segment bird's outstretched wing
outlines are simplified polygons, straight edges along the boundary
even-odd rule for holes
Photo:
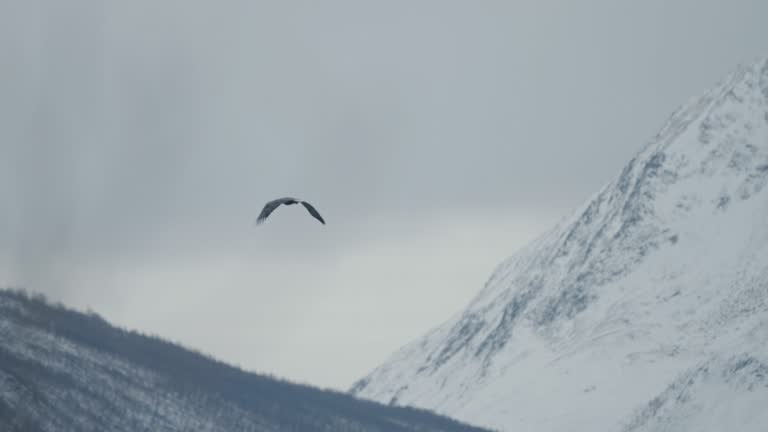
[[[307,210],[311,215],[323,224],[325,224],[325,222],[323,218],[320,214],[312,205],[307,202],[303,201],[299,201]]]
[[[285,203],[291,201],[296,201],[295,199],[286,197],[287,198],[280,198],[266,203],[264,207],[258,217],[256,221],[257,225],[263,223],[267,218],[276,208]]]

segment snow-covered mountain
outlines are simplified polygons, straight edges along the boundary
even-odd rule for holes
[[[290,383],[270,377],[246,372],[165,341],[112,327],[96,315],[79,313],[17,292],[0,290],[0,432],[56,432],[63,431],[134,432],[229,431],[233,432],[340,431],[434,431],[481,431],[475,428],[420,410],[391,407],[356,399],[349,395]]]
[[[622,172],[565,221],[499,265],[485,285],[464,311],[398,352],[353,387],[352,393],[381,402],[430,408],[470,422],[506,430],[557,431],[681,431],[768,431],[768,288],[768,59],[738,69],[714,88],[676,111],[653,139],[626,166]]]

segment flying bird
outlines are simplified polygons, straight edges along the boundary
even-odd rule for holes
[[[320,214],[312,205],[305,201],[289,197],[286,197],[267,202],[258,217],[256,223],[259,224],[263,223],[274,210],[281,205],[287,205],[302,204],[312,216],[323,224],[326,224],[323,218]]]

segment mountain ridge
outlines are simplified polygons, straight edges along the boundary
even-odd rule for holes
[[[352,393],[393,404],[410,404],[455,413],[456,417],[503,429],[520,424],[510,406],[519,400],[497,382],[529,391],[523,384],[536,385],[520,369],[546,377],[555,368],[570,376],[551,383],[551,391],[573,391],[579,370],[591,377],[592,365],[580,363],[579,356],[606,352],[614,362],[603,365],[617,370],[615,380],[628,383],[621,368],[654,371],[655,376],[636,384],[631,394],[613,400],[586,382],[581,399],[598,399],[619,406],[622,416],[598,421],[563,407],[563,415],[581,419],[587,429],[617,428],[686,368],[693,367],[715,349],[719,331],[735,329],[743,314],[753,326],[768,309],[765,305],[768,232],[761,223],[768,215],[764,189],[768,179],[768,58],[739,68],[707,92],[677,109],[652,139],[630,161],[621,172],[564,221],[498,265],[481,291],[461,313],[404,348],[352,387]],[[521,400],[521,415],[539,430],[568,430],[574,423],[551,419],[545,408],[545,392],[538,404]],[[641,347],[651,354],[629,351]],[[584,410],[597,409],[584,401]]]
[[[116,328],[94,313],[85,314],[49,303],[41,296],[30,296],[21,291],[0,290],[0,430],[11,432],[57,431],[62,430],[107,432],[149,430],[155,431],[208,430],[269,431],[476,431],[483,430],[419,409],[388,407],[354,398],[347,394],[305,386],[246,371],[158,338]]]

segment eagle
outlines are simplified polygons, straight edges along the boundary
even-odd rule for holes
[[[263,223],[274,210],[281,205],[287,205],[302,204],[310,214],[312,216],[323,224],[325,224],[325,221],[318,211],[309,203],[305,201],[289,197],[284,197],[267,202],[256,220],[257,225]]]

